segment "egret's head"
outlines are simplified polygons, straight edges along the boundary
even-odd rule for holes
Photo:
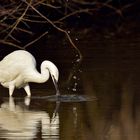
[[[59,88],[58,87],[58,83],[59,73],[58,69],[52,62],[48,61],[47,60],[48,65],[47,66],[49,71],[52,78],[52,80],[54,84],[56,91],[56,95],[60,95]]]
[[[58,69],[55,65],[55,64],[50,61],[46,60],[44,62],[43,60],[42,67],[44,67],[46,70],[47,68],[52,78],[54,84],[58,82],[59,77],[59,73]]]

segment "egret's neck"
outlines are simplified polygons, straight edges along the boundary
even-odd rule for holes
[[[49,70],[45,67],[42,65],[41,66],[41,73],[40,73],[35,69],[31,71],[30,71],[27,77],[28,77],[26,80],[26,82],[42,83],[46,82],[49,78],[50,77]]]
[[[49,70],[45,65],[41,64],[41,75],[43,82],[42,83],[47,81],[49,79],[50,75]]]
[[[30,74],[29,74],[27,82],[31,82],[42,83],[46,82],[49,78],[50,76],[50,74],[54,76],[55,80],[58,81],[58,79],[59,73],[57,67],[51,62],[46,60],[42,62],[41,67],[41,73],[40,73],[35,69],[30,71]]]

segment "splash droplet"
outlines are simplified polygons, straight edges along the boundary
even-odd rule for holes
[[[80,59],[77,59],[76,62],[80,62]]]
[[[73,79],[77,79],[77,77],[75,76],[73,76]]]
[[[75,86],[79,85],[77,84],[79,83],[74,83]]]
[[[72,91],[76,91],[78,89],[74,88],[73,87]]]
[[[69,35],[70,33],[70,31],[66,31],[68,32]]]

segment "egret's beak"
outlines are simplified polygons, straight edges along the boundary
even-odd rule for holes
[[[60,93],[57,82],[54,76],[55,75],[51,75],[53,81],[56,91],[56,95],[59,96],[60,94]]]

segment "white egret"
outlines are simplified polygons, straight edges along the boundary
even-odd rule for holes
[[[0,81],[1,85],[7,88],[9,88],[9,96],[12,96],[13,92],[15,88],[24,88],[24,89],[26,92],[28,97],[32,96],[31,95],[30,86],[29,87],[29,82],[42,83],[46,82],[49,78],[51,74],[51,76],[57,92],[55,93],[58,95],[59,95],[59,91],[57,85],[58,80],[59,76],[59,72],[57,67],[50,61],[46,60],[42,62],[41,67],[41,73],[38,72],[36,68],[36,61],[33,55],[26,51],[22,50],[18,50],[11,53],[5,57],[0,61]]]

